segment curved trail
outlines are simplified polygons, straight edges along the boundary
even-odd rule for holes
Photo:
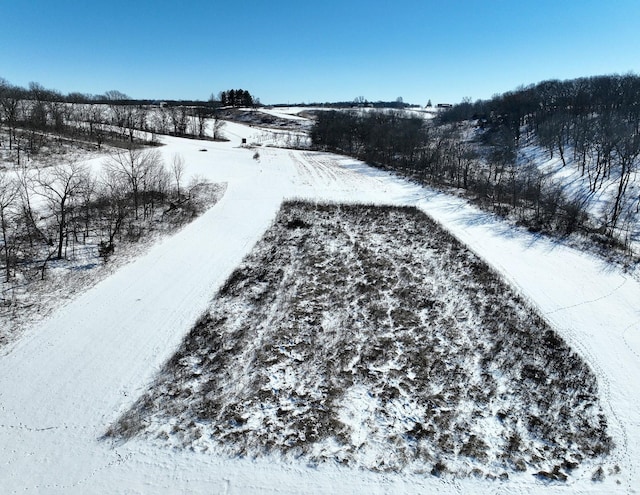
[[[629,493],[640,484],[640,310],[640,283],[593,258],[517,231],[506,234],[503,225],[455,198],[425,190],[354,161],[329,154],[262,148],[260,163],[252,159],[253,152],[230,144],[167,139],[162,151],[168,158],[176,151],[184,155],[188,173],[228,182],[227,193],[218,205],[171,238],[153,247],[146,255],[119,270],[42,323],[30,329],[8,355],[0,357],[0,484],[2,493],[144,493],[163,494],[186,493],[443,493]],[[441,223],[509,279],[535,305],[590,364],[598,376],[618,449],[615,459],[622,469],[620,476],[608,475],[603,484],[593,484],[587,471],[570,486],[543,485],[529,476],[515,477],[507,483],[370,473],[329,466],[310,467],[163,450],[134,440],[119,446],[100,439],[109,425],[134,402],[209,303],[218,288],[266,230],[284,198],[293,198],[417,205]],[[234,135],[251,137],[255,130],[233,126]],[[197,152],[205,145],[210,153]]]

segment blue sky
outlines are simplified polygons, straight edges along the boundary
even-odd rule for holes
[[[310,2],[299,0],[188,0],[178,1],[116,0],[0,0],[0,76],[16,85],[27,86],[31,80],[64,93],[75,91],[94,94],[116,89],[135,98],[172,99],[204,99],[230,87],[247,89],[264,103],[290,103],[352,100],[361,95],[370,101],[403,99],[412,103],[458,102],[466,96],[475,100],[544,80],[640,71],[640,0],[439,0],[322,0]]]

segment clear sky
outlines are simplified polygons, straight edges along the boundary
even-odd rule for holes
[[[476,100],[543,80],[640,71],[640,0],[181,0],[0,0],[0,77],[22,87],[33,81],[65,93],[73,91],[96,94],[115,89],[136,98],[165,99],[207,99],[213,93],[232,88],[246,89],[266,103],[350,101],[361,95],[371,101],[397,99],[424,105],[427,101],[455,103],[466,97]]]

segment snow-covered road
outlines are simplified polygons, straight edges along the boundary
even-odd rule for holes
[[[330,155],[266,148],[260,149],[260,160],[252,159],[254,151],[239,147],[240,136],[250,139],[256,130],[229,123],[230,143],[215,143],[167,138],[162,151],[168,159],[176,152],[183,154],[189,173],[228,183],[227,193],[218,204],[179,233],[153,247],[146,255],[126,266],[29,331],[0,358],[0,493],[207,493],[423,493],[437,490],[442,493],[553,493],[631,493],[640,482],[640,284],[636,280],[590,256],[507,227],[456,198],[426,190],[351,160]],[[590,472],[570,486],[546,486],[529,475],[502,482],[465,480],[449,481],[431,477],[383,475],[328,466],[314,468],[282,464],[267,460],[255,461],[157,449],[135,440],[118,446],[99,439],[109,425],[134,402],[210,302],[216,290],[266,230],[284,198],[292,197],[416,205],[434,217],[497,269],[530,300],[590,364],[598,376],[613,435],[617,445],[613,465],[618,464],[622,472],[597,484],[590,481]]]

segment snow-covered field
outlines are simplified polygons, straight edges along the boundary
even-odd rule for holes
[[[163,240],[142,257],[96,285],[48,319],[30,329],[0,357],[0,492],[5,493],[414,493],[634,493],[640,485],[640,289],[639,280],[598,259],[525,232],[512,229],[461,200],[413,185],[350,159],[332,155],[261,147],[259,160],[253,158],[255,151],[240,147],[241,138],[256,142],[259,130],[229,123],[224,132],[231,140],[225,143],[163,138],[162,154],[182,153],[190,174],[229,184],[225,195],[217,205],[172,237]],[[547,484],[527,474],[502,481],[442,478],[427,475],[376,473],[325,464],[312,468],[304,464],[231,458],[183,450],[162,449],[137,439],[122,444],[100,439],[110,425],[134,404],[210,303],[213,295],[269,227],[285,198],[365,202],[417,206],[437,220],[504,276],[520,295],[529,301],[587,362],[597,376],[602,405],[609,422],[609,432],[616,445],[602,482],[593,482],[588,475],[565,484]]]

